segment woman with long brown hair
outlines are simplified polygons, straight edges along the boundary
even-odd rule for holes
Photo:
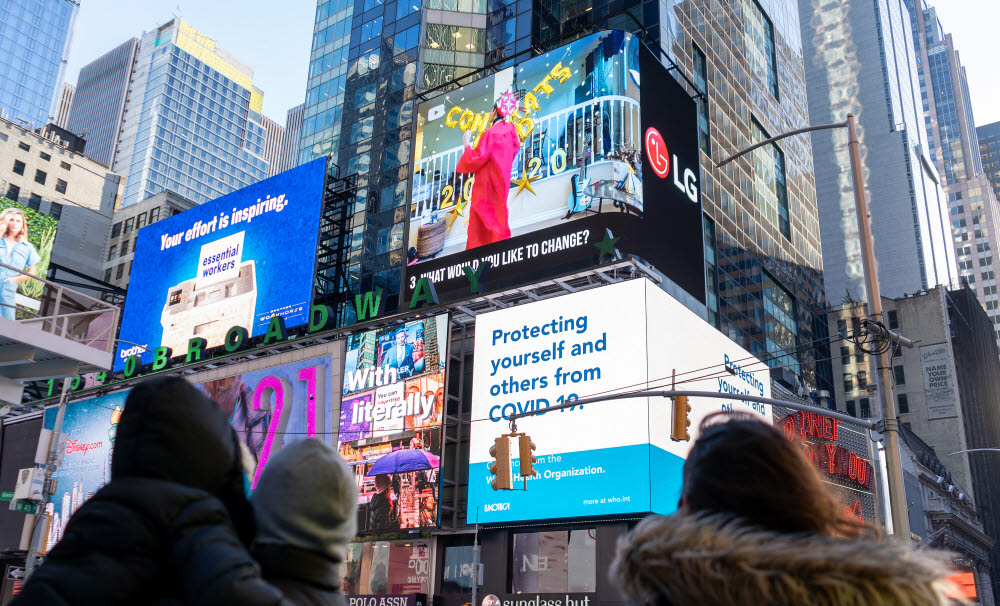
[[[768,606],[808,604],[812,606],[855,605],[934,606],[952,603],[947,598],[950,556],[943,552],[913,549],[907,541],[879,539],[875,530],[841,518],[841,510],[810,462],[779,430],[747,415],[719,415],[707,417],[684,465],[682,494],[678,512],[668,517],[651,515],[620,541],[610,575],[632,604],[640,606]]]

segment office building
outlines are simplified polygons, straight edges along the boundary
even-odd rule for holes
[[[102,271],[103,252],[113,212],[121,202],[124,180],[105,166],[86,156],[56,134],[60,129],[39,129],[36,133],[10,121],[0,119],[0,195],[59,220],[52,248],[51,263],[99,280]]]
[[[995,194],[983,169],[968,87],[967,77],[951,34],[945,34],[935,8],[928,6],[926,0],[907,0],[912,22],[929,150],[949,200],[951,225],[959,278],[973,289],[995,324],[1000,324],[1000,298],[997,291],[995,255],[999,249],[1000,208]],[[995,327],[1000,339],[1000,326]]]
[[[287,110],[286,121],[284,133],[282,141],[281,158],[281,163],[277,172],[283,172],[297,166],[299,155],[299,146],[301,139],[302,122],[304,111],[304,103]]]
[[[140,202],[117,210],[111,220],[110,237],[105,239],[107,243],[106,249],[101,251],[99,259],[102,267],[101,274],[104,282],[126,290],[128,285],[133,262],[138,229],[179,213],[195,206],[193,202],[169,191],[163,191]]]
[[[700,107],[699,131],[702,149],[702,184],[709,283],[707,315],[721,330],[755,354],[772,358],[772,365],[790,370],[789,383],[801,382],[806,393],[828,388],[829,374],[823,350],[799,347],[825,337],[822,261],[812,173],[813,157],[808,139],[788,139],[716,171],[714,162],[764,137],[797,128],[808,122],[803,58],[796,3],[787,1],[741,3],[740,11],[720,11],[701,1],[669,6],[662,12],[653,5],[639,13],[647,44],[661,47],[709,98]],[[491,4],[478,0],[433,0],[421,6],[407,1],[388,4],[331,0],[318,6],[310,63],[299,162],[330,154],[343,176],[356,175],[357,192],[349,221],[341,227],[343,275],[330,302],[349,317],[351,294],[383,287],[386,310],[396,310],[405,254],[403,232],[408,213],[405,202],[417,92],[429,99],[480,68],[512,58],[528,59],[528,49],[552,48],[596,29],[620,28],[640,32],[636,21],[615,12],[613,2],[598,2],[564,7],[558,2]],[[753,53],[732,52],[747,45]]]
[[[985,173],[997,198],[1000,199],[1000,122],[996,122],[976,128],[981,161]]]
[[[64,83],[62,89],[53,123],[61,128],[66,129],[67,124],[72,105],[76,87],[68,83]]]
[[[253,85],[253,70],[183,20],[174,19],[144,34],[141,39],[124,111],[113,167],[127,178],[123,206],[129,206],[167,189],[197,203],[210,200],[265,178],[268,170],[264,155],[264,129],[260,112],[264,94]]]
[[[70,43],[79,3],[72,0],[11,0],[0,5],[0,75],[0,117],[16,122],[31,129],[38,128],[51,121],[58,109]]]
[[[1000,489],[995,480],[1000,469],[995,453],[962,451],[979,448],[995,448],[1000,442],[1000,416],[996,404],[1000,399],[1000,357],[992,327],[993,323],[969,286],[952,289],[938,287],[894,299],[882,297],[886,325],[914,342],[914,348],[897,347],[891,357],[893,392],[900,422],[941,455],[948,455],[947,464],[956,485],[971,494],[986,533],[993,538],[1000,535]],[[842,412],[864,418],[880,418],[880,406],[875,385],[875,357],[865,353],[849,340],[834,345],[835,407]],[[867,313],[865,304],[851,304],[832,309],[828,316],[831,333],[853,333]],[[994,547],[991,554],[992,570],[999,570],[998,551]]]
[[[66,128],[87,140],[88,155],[109,167],[115,164],[122,126],[139,46],[139,38],[132,38],[84,66],[80,71],[73,105]]]
[[[865,189],[869,197],[874,249],[882,295],[894,297],[939,284],[952,284],[957,277],[947,198],[929,152],[910,16],[903,4],[891,1],[826,3],[799,0],[809,108],[807,123],[817,125],[844,121],[850,112],[856,117]],[[865,300],[866,294],[846,128],[812,133],[817,203],[819,208],[827,299],[838,304],[848,296],[854,300]]]
[[[284,135],[285,129],[280,125],[266,116],[261,116],[262,124],[265,132],[263,158],[268,164],[268,177],[273,176],[281,172],[280,167],[281,165]]]

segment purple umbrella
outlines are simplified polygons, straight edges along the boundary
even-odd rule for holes
[[[428,451],[409,448],[397,450],[380,457],[372,466],[365,476],[371,476],[401,472],[409,472],[435,468],[439,467],[439,458]]]

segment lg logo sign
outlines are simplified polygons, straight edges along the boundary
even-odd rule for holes
[[[645,133],[644,142],[648,159],[655,174],[662,179],[666,179],[673,164],[673,179],[675,186],[693,202],[697,203],[697,175],[689,168],[683,169],[683,183],[680,177],[677,156],[675,155],[671,158],[664,141],[661,135],[655,127],[648,127]]]

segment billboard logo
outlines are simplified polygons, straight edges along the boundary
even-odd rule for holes
[[[655,127],[650,127],[646,130],[645,137],[645,143],[647,155],[654,171],[659,178],[666,178],[669,173],[670,166],[669,155],[667,148],[661,135]]]
[[[505,511],[509,511],[510,507],[510,503],[508,502],[506,503],[498,503],[484,504],[484,511],[487,512]]]
[[[644,140],[647,156],[651,166],[658,177],[666,179],[671,167],[670,156],[665,143],[659,131],[654,127],[648,127],[645,133]],[[694,203],[698,203],[697,175],[689,168],[685,168],[683,172],[683,183],[680,178],[677,156],[673,155],[673,177],[674,185]]]

